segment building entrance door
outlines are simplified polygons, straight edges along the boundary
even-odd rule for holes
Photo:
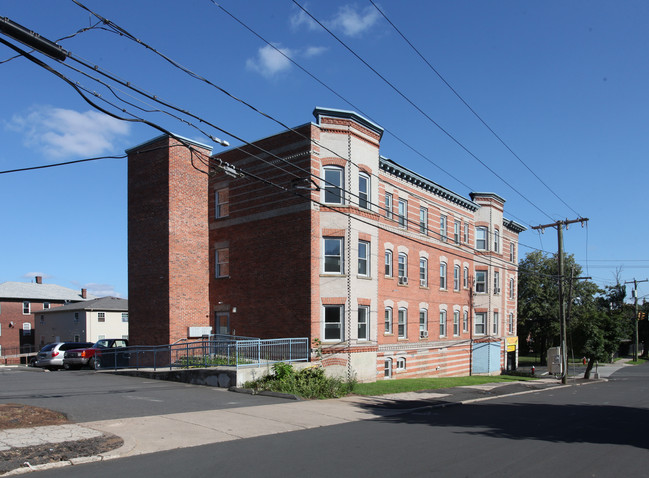
[[[217,334],[226,335],[230,335],[229,312],[215,312],[215,325],[214,329]]]

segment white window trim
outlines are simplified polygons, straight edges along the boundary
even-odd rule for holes
[[[371,275],[370,267],[371,247],[371,243],[363,240],[359,240],[358,247],[358,275],[361,277],[370,277]],[[361,246],[363,245],[365,249],[365,257],[361,256]],[[361,272],[361,265],[364,260],[365,266],[365,273]]]
[[[419,271],[420,287],[428,287],[428,260],[424,257],[420,257],[419,267]]]
[[[393,277],[393,253],[391,250],[387,249],[385,251],[385,259],[384,270],[385,274],[383,274],[387,277]]]
[[[391,307],[386,307],[384,310],[384,334],[389,335],[393,335],[393,308]]]
[[[397,334],[399,339],[406,339],[408,335],[407,330],[408,325],[407,312],[408,312],[406,308],[400,307],[398,310],[398,327]],[[403,335],[400,330],[402,326],[401,319],[403,315]]]
[[[440,320],[440,337],[446,337],[448,332],[447,329],[447,311],[445,310],[440,310],[439,318]]]
[[[344,169],[339,166],[328,165],[323,167],[323,174],[324,178],[323,185],[323,195],[322,199],[324,204],[341,205],[345,204],[344,181]],[[339,185],[332,185],[330,181],[327,180],[327,171],[336,172],[339,176]],[[339,200],[333,201],[327,201],[327,194],[328,192],[339,196]],[[333,192],[338,190],[337,195]]]
[[[428,339],[428,309],[420,309],[419,314],[419,333],[420,339]]]
[[[322,325],[323,329],[322,332],[323,342],[328,342],[328,343],[344,341],[344,305],[324,305],[322,313],[323,313],[323,318]],[[337,322],[327,322],[326,319],[327,313],[327,309],[338,309],[338,316],[339,320]],[[334,338],[327,338],[326,333],[327,329],[332,329],[337,327],[327,327],[327,323],[332,324],[338,324],[337,329],[339,332],[338,337]]]
[[[370,333],[370,306],[358,306],[358,312],[357,319],[358,317],[357,336],[358,341],[368,341]],[[365,335],[363,338],[360,333],[361,324],[363,323],[361,320],[361,311],[363,311],[364,319],[365,331]]]
[[[367,210],[371,210],[371,180],[369,175],[364,172],[359,172],[359,197],[358,199],[359,207]],[[361,188],[362,180],[363,178],[366,182],[366,189],[364,192]],[[365,205],[361,204],[365,201]],[[365,197],[362,196],[365,195]]]
[[[325,274],[339,275],[343,275],[344,271],[344,239],[340,237],[323,237],[323,258],[322,273]],[[339,255],[327,255],[327,250],[326,245],[328,241],[335,241],[339,243]],[[339,266],[338,270],[334,271],[333,270],[329,271],[327,269],[327,258],[330,257],[339,258]]]

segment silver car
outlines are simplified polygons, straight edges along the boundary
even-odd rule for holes
[[[90,347],[94,344],[93,343],[83,342],[58,342],[45,345],[39,352],[36,359],[35,366],[49,369],[50,370],[56,370],[63,367],[63,359],[65,350]]]

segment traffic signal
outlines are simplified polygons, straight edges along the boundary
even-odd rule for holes
[[[637,320],[644,320],[648,317],[647,316],[646,312],[638,312],[637,316]]]

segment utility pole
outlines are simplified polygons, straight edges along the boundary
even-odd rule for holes
[[[634,285],[633,293],[634,299],[634,321],[635,325],[634,330],[634,341],[635,341],[633,358],[634,356],[634,362],[638,361],[639,336],[638,333],[638,323],[639,319],[638,312],[638,303],[637,284],[640,282],[648,282],[649,279],[641,280],[636,280],[635,277],[633,281],[626,281],[625,284],[633,283]]]
[[[570,224],[581,222],[582,227],[589,218],[579,218],[572,220],[564,220],[549,224],[532,227],[532,229],[544,231],[545,228],[552,227],[556,227],[558,232],[558,265],[559,307],[560,331],[560,343],[562,371],[562,384],[567,384],[567,372],[566,325],[565,306],[563,297],[564,265],[563,238],[563,226],[565,225],[567,229]]]

